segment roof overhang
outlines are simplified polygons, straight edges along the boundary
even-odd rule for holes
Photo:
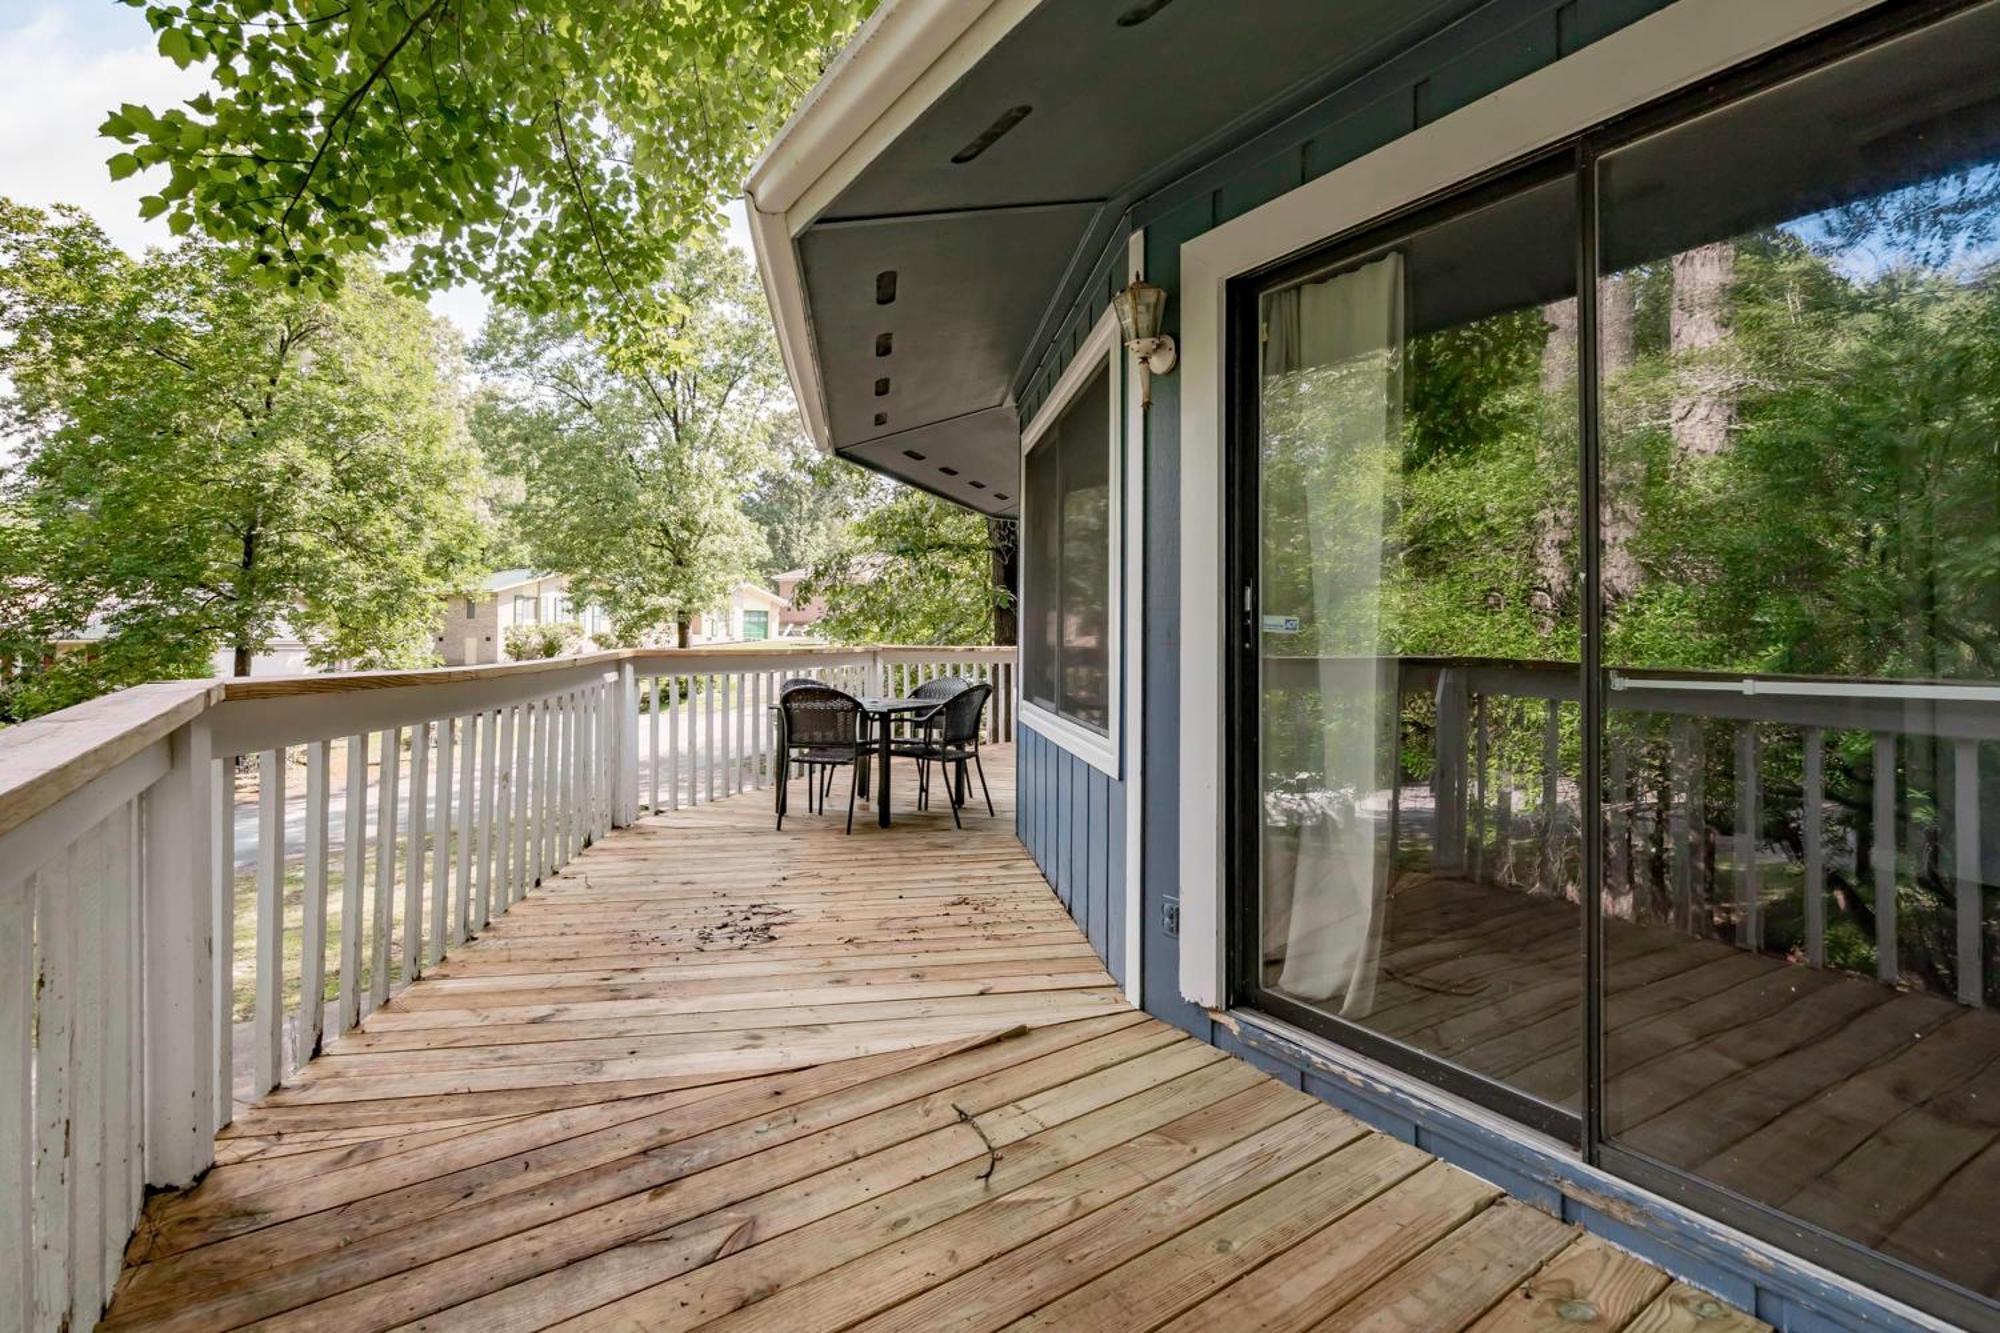
[[[1256,5],[1126,0],[888,0],[861,29],[754,168],[745,188],[752,239],[790,380],[808,433],[820,448],[991,515],[1018,512],[1018,401],[1080,300],[1097,308],[1126,275],[1108,262],[1132,205],[1228,152],[1252,152],[1258,136],[1486,5],[1490,0],[1259,0]],[[1306,169],[1295,150],[1274,163],[1298,180]]]

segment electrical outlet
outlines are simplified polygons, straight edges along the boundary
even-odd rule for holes
[[[1163,923],[1166,934],[1173,939],[1178,937],[1180,926],[1180,904],[1177,897],[1168,897],[1163,900]]]

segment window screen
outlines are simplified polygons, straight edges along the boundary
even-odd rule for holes
[[[1022,625],[1025,695],[1031,702],[1098,732],[1109,732],[1110,656],[1111,485],[1108,372],[1100,371],[1027,455],[1023,523],[1024,584]]]

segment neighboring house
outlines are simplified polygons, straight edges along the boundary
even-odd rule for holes
[[[705,644],[765,641],[780,636],[791,605],[786,597],[755,584],[743,582],[733,590],[725,607],[694,617],[690,625],[690,644]]]
[[[799,603],[796,596],[797,587],[810,575],[811,571],[803,568],[781,572],[773,577],[777,594],[789,604],[779,615],[779,634],[786,637],[807,636],[826,613],[827,607],[824,596],[816,596],[804,604]]]
[[[1989,515],[1996,465],[1942,450],[1992,435],[1986,381],[1943,371],[1949,348],[1991,347],[1992,177],[2000,157],[2000,4],[1777,0],[1456,0],[1452,3],[890,0],[877,11],[751,173],[748,218],[804,425],[822,449],[1021,527],[1019,833],[1128,994],[1166,1019],[1790,1329],[2000,1327],[2000,1104],[1993,743],[1999,683],[1924,666],[2000,658],[1991,614],[1926,620],[1972,555],[1923,526],[1954,509]],[[1736,466],[1795,471],[1796,532],[1727,523],[1746,581],[1767,564],[1801,649],[1766,661],[1878,660],[1865,677],[1703,674],[1676,650],[1739,632],[1721,601],[1677,596],[1714,565],[1675,520],[1683,470],[1726,489]],[[1798,552],[1831,547],[1843,491],[1881,489],[1891,531],[1854,537],[1868,565],[1911,560],[1910,612],[1885,590],[1879,642],[1816,644],[1812,620],[1850,590]],[[1656,619],[1606,635],[1644,576]],[[1445,510],[1464,535],[1416,548],[1403,535]],[[1885,431],[1907,459],[1853,477],[1842,459],[1879,457]],[[1421,610],[1426,654],[1402,649]]]
[[[608,618],[595,605],[577,609],[569,596],[567,577],[523,568],[499,571],[487,579],[483,591],[473,596],[445,598],[441,625],[435,645],[445,665],[488,664],[507,660],[506,631],[517,625],[570,622],[577,625],[586,640],[608,633]]]
[[[292,675],[312,673],[315,669],[308,660],[309,647],[287,626],[280,625],[266,649],[252,656],[251,671],[252,676]],[[109,635],[102,616],[93,616],[80,633],[70,638],[56,640],[49,646],[58,655],[74,652],[89,652]],[[212,673],[220,678],[234,675],[235,651],[227,646],[217,648],[211,658]]]
[[[503,570],[491,576],[479,595],[446,599],[436,646],[446,665],[485,664],[507,660],[505,645],[507,630],[519,624],[576,623],[583,637],[579,652],[609,642],[610,618],[596,605],[574,606],[565,576],[524,569]],[[787,603],[783,597],[751,583],[742,583],[731,594],[726,606],[692,619],[690,643],[707,644],[758,641],[775,637]]]

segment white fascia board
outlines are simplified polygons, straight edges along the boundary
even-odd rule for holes
[[[857,174],[1035,7],[1040,0],[886,0],[852,39],[751,170],[744,189],[752,243],[789,379],[807,434],[826,453],[834,448],[795,239]]]

